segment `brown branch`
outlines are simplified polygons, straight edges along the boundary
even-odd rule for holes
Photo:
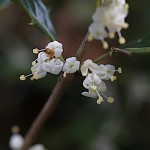
[[[36,139],[40,131],[52,113],[60,99],[62,95],[66,89],[72,82],[75,75],[73,74],[67,75],[67,77],[65,78],[63,78],[62,74],[61,74],[55,87],[49,98],[45,104],[43,108],[37,117],[32,124],[32,125],[29,130],[27,134],[26,135],[23,146],[22,146],[21,150],[27,150],[33,143]],[[85,54],[88,41],[87,42],[88,32],[85,37],[77,51],[76,56],[80,62],[84,55]]]

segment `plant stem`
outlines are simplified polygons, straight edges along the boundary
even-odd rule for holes
[[[68,74],[66,78],[64,78],[62,74],[61,74],[58,79],[57,83],[52,93],[48,99],[44,106],[37,117],[32,124],[32,125],[26,135],[25,138],[23,145],[21,149],[22,150],[27,150],[33,143],[36,139],[38,135],[45,123],[48,119],[52,113],[59,101],[62,95],[67,88],[72,82],[75,75],[73,74]],[[87,42],[88,32],[85,37],[77,51],[76,56],[79,61],[81,61],[86,51],[87,47],[88,40]]]

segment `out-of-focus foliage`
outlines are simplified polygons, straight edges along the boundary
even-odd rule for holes
[[[55,33],[54,28],[50,19],[49,12],[48,10],[43,3],[42,0],[31,0],[33,1],[29,0],[11,0],[20,6],[28,13],[31,18],[31,22],[30,25],[37,25],[42,32],[50,38],[48,39],[55,40]]]

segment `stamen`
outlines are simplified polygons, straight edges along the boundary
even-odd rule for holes
[[[113,32],[109,32],[108,35],[110,39],[113,39],[115,37],[115,33]]]
[[[33,51],[34,54],[37,54],[42,51],[45,51],[45,49],[43,49],[39,50],[38,48],[34,48]]]
[[[115,76],[111,76],[110,78],[112,82],[116,80],[118,78]]]
[[[13,125],[11,129],[12,133],[19,133],[20,131],[20,130],[19,126],[15,125],[14,126]]]
[[[96,86],[92,87],[96,89],[95,90],[98,96],[97,104],[100,104],[104,101],[103,98],[102,98],[97,90],[97,87]]]
[[[97,104],[100,104],[104,101],[102,97],[99,97],[98,101],[97,99]]]
[[[114,98],[110,97],[108,97],[107,100],[109,103],[113,103],[114,102]]]
[[[88,40],[89,42],[93,40],[94,39],[92,35],[90,33],[88,36]]]
[[[126,42],[125,38],[123,37],[122,36],[120,31],[118,31],[119,41],[120,44],[125,44]]]
[[[127,29],[129,26],[129,24],[125,22],[123,26],[124,29]]]
[[[19,77],[21,81],[27,80],[26,79],[25,75],[22,75]]]
[[[128,11],[129,8],[129,4],[126,3],[125,6],[125,7]]]
[[[22,75],[19,77],[21,81],[27,80],[26,79],[26,78],[34,74],[30,74],[28,75],[24,76],[26,75]]]
[[[105,49],[107,49],[109,46],[107,42],[106,41],[102,41],[103,47]]]
[[[37,48],[34,48],[33,51],[34,54],[38,54],[39,52]]]
[[[32,62],[32,65],[35,65],[36,64],[36,60]]]
[[[67,72],[64,72],[63,75],[64,78],[66,78]]]
[[[118,69],[118,73],[122,73],[122,68],[120,66]]]

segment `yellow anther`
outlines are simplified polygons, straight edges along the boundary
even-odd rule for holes
[[[36,80],[40,79],[39,78],[39,76],[35,75],[33,75],[33,78]]]
[[[88,40],[89,42],[93,40],[93,37],[90,33],[88,36]]]
[[[125,7],[128,11],[129,8],[129,4],[126,3],[125,6]]]
[[[35,78],[32,76],[30,79],[33,81]]]
[[[39,53],[37,48],[35,48],[34,50],[33,48],[33,53],[36,54],[38,54]]]
[[[32,65],[35,65],[36,63],[36,61],[34,61],[33,60]]]
[[[121,44],[125,44],[126,42],[125,38],[124,37],[120,37],[122,38],[119,38],[119,43]]]
[[[124,29],[127,29],[129,26],[129,24],[125,22],[123,26]]]
[[[109,32],[108,35],[110,39],[113,39],[115,37],[115,33],[113,32]]]
[[[22,75],[19,77],[21,81],[27,80],[26,79],[25,75]]]
[[[111,76],[111,81],[114,81],[118,78],[116,76]]]
[[[109,103],[113,103],[114,102],[114,98],[110,97],[108,97],[107,100]]]
[[[105,41],[103,41],[103,48],[106,49],[109,47],[108,43]]]
[[[118,69],[118,73],[122,73],[122,68],[120,66]]]
[[[97,99],[97,104],[100,104],[104,101],[102,97],[99,97],[98,101]]]
[[[12,133],[19,133],[20,129],[17,125],[14,125],[14,127],[13,125],[11,129]]]
[[[64,79],[65,78],[66,78],[67,73],[65,71],[63,74]]]
[[[97,90],[97,86],[93,86],[95,85],[91,86],[91,87],[93,90]]]

